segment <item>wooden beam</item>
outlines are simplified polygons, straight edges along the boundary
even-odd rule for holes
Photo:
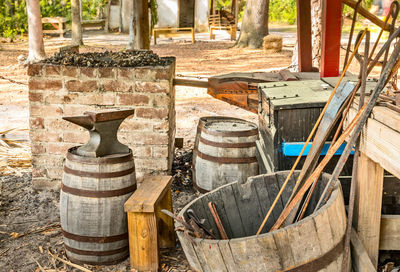
[[[322,23],[322,41],[321,58],[321,62],[320,77],[337,77],[339,74],[340,52],[341,25],[342,15],[342,4],[341,0],[324,0],[322,7],[323,8],[322,13],[323,22]]]
[[[364,246],[360,240],[355,230],[353,229],[352,228],[351,235],[351,250],[352,262],[353,270],[356,271],[371,272],[375,272],[377,271],[373,264],[372,263],[368,255]]]
[[[298,64],[300,72],[312,72],[312,49],[311,26],[311,0],[297,0],[297,28],[298,50]]]
[[[385,26],[385,23],[380,18],[373,14],[368,11],[368,10],[361,6],[359,6],[357,10],[357,12],[367,19],[381,28],[382,28],[387,31],[391,30],[390,29],[390,25]],[[343,3],[354,9],[356,7],[357,1],[351,0],[342,0]]]
[[[378,163],[386,170],[398,178],[400,178],[400,146],[398,142],[400,138],[400,115],[392,110],[384,107],[377,107],[376,105],[361,135],[361,141],[360,150],[366,154],[374,161]],[[349,113],[349,120],[355,116],[356,111],[353,107]],[[352,105],[356,108],[356,103]]]
[[[364,153],[360,152],[358,168],[358,178],[356,186],[356,192],[354,214],[354,225],[358,235],[365,248],[367,253],[370,258],[373,265],[377,268],[379,249],[380,231],[381,211],[382,201],[383,185],[384,169],[377,163],[373,161]]]
[[[191,79],[180,78],[176,78],[172,81],[174,85],[194,87],[203,88],[209,88],[208,81],[205,80]]]
[[[382,250],[400,250],[400,215],[382,215],[381,222],[380,232],[380,236],[379,249]]]

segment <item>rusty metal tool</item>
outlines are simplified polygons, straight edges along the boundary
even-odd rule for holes
[[[392,35],[395,29],[395,25],[397,17],[399,13],[399,11],[400,5],[398,1],[393,1],[390,6],[390,10],[388,16],[389,17],[391,18],[390,31],[389,30],[390,35]],[[385,53],[383,63],[383,67],[387,64],[387,60],[389,53],[390,48],[388,48]],[[383,68],[382,71],[383,73]]]
[[[117,132],[120,125],[124,120],[126,118],[134,113],[133,109],[129,110],[123,110],[100,112],[86,112],[81,116],[63,117],[63,119],[80,126],[88,130],[90,134],[90,139],[88,143],[77,148],[76,151],[78,155],[88,157],[101,157],[109,155],[129,153],[130,151],[129,147],[119,142],[117,138]]]
[[[209,202],[208,205],[208,206],[216,224],[219,231],[220,235],[223,240],[227,240],[228,238],[228,237],[223,226],[222,221],[221,221],[219,216],[215,205],[213,202]]]
[[[188,209],[186,212],[187,216],[198,226],[202,229],[203,229],[205,233],[215,239],[216,238],[214,234],[204,226],[205,219],[200,219],[195,213],[192,209]]]

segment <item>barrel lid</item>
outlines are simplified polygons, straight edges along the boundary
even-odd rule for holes
[[[208,134],[209,133],[213,135],[230,136],[249,136],[258,134],[258,128],[256,124],[243,120],[228,120],[215,120],[209,121],[204,124],[204,128]]]

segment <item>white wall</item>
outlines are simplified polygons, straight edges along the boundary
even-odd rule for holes
[[[157,0],[158,7],[157,12],[158,10],[158,20],[157,27],[178,27],[179,25],[178,12],[178,1],[180,0]]]
[[[200,32],[207,31],[208,29],[208,25],[209,5],[209,0],[196,0],[195,7],[195,27],[196,31]]]

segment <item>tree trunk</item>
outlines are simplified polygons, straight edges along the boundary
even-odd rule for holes
[[[243,20],[239,38],[236,46],[240,47],[261,48],[263,43],[263,39],[268,33],[268,18],[269,4],[269,0],[248,0],[246,6]]]
[[[321,37],[322,29],[322,0],[311,0],[311,7],[312,29],[312,49],[313,67],[320,68],[321,52],[321,46],[322,40],[321,42],[322,36]],[[298,71],[298,47],[296,42],[293,53],[291,64],[293,71]]]
[[[82,33],[80,5],[80,1],[78,0],[71,0],[71,5],[72,23],[71,27],[72,33],[72,44],[75,45],[83,45]]]
[[[131,19],[130,31],[130,35],[129,48],[132,49],[150,49],[150,38],[149,15],[148,4],[147,0],[134,0],[132,5],[133,13]]]
[[[29,39],[29,54],[26,63],[31,63],[40,61],[46,57],[44,49],[43,35],[42,28],[41,14],[40,9],[39,0],[27,0],[28,25]]]

